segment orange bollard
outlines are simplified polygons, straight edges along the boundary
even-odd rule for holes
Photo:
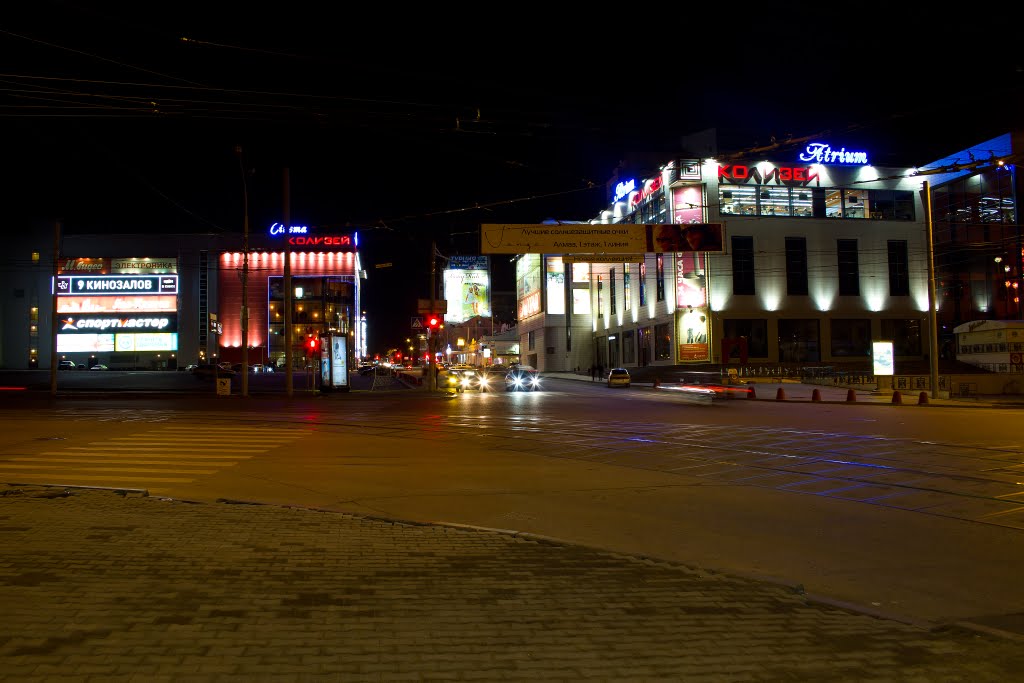
[[[919,393],[918,405],[927,405],[929,402],[929,400],[926,392],[923,391]]]
[[[781,386],[777,389],[776,400],[778,401],[782,401],[786,400],[786,398],[784,390]]]
[[[894,391],[892,398],[892,404],[901,405],[902,403],[902,396],[900,391]]]
[[[821,397],[820,390],[816,388],[815,388],[812,393],[812,399],[810,399],[814,402],[819,402],[821,401]]]
[[[753,384],[752,383],[749,387],[748,399],[756,399],[756,393],[755,388]]]
[[[846,402],[856,402],[856,395],[854,389],[850,388],[848,391]]]

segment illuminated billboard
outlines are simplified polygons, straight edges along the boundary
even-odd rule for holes
[[[57,277],[57,295],[68,295],[112,296],[127,294],[145,295],[178,294],[178,275],[138,275],[126,274],[124,275],[61,275]]]
[[[177,306],[177,297],[173,295],[128,295],[115,297],[103,296],[57,296],[57,313],[101,313],[176,312]]]
[[[447,304],[446,323],[460,323],[478,316],[491,317],[489,259],[485,256],[454,256],[449,259],[449,266],[444,272],[444,294]]]
[[[116,315],[89,313],[84,314],[65,316],[59,316],[58,334],[88,334],[106,332],[176,332],[177,314],[148,314],[116,316]]]

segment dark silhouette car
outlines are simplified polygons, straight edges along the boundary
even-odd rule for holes
[[[539,372],[535,368],[525,365],[520,365],[512,368],[507,372],[504,379],[506,391],[535,391],[541,389],[541,380]]]
[[[198,379],[210,379],[218,377],[233,377],[238,374],[234,370],[211,364],[199,364],[190,372]]]

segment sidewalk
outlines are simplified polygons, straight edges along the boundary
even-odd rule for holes
[[[965,680],[974,683],[1020,680],[1021,642],[955,626],[933,630],[849,610],[805,594],[801,586],[783,586],[501,531],[414,524],[299,508],[227,503],[196,504],[144,496],[138,492],[34,487],[0,487],[0,660],[1,681],[333,681],[478,680],[567,681],[675,680],[728,682],[800,680],[863,681]]]
[[[847,387],[843,386],[808,384],[797,381],[757,378],[742,384],[732,386],[753,388],[753,399],[776,401],[837,403],[860,403],[905,405],[930,405],[950,407],[987,407],[1024,408],[1024,395],[987,395],[969,398],[960,397],[946,398],[932,398],[931,392],[915,390],[900,393],[898,398],[894,397],[895,392],[889,390],[877,391],[873,385]],[[568,372],[545,372],[541,374],[545,378],[587,382],[603,385],[603,380],[593,380],[588,374]],[[671,382],[657,382],[649,376],[633,379],[632,387],[668,390],[673,386]]]

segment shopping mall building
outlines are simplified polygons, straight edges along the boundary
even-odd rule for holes
[[[930,350],[929,299],[933,296],[937,310],[937,346],[941,358],[955,356],[953,328],[970,320],[1021,318],[1022,237],[1017,221],[1015,159],[1022,141],[1008,133],[919,168],[883,168],[872,165],[870,150],[846,148],[839,141],[811,140],[768,157],[752,154],[716,155],[713,140],[705,140],[701,157],[668,159],[649,175],[613,178],[607,185],[608,204],[590,224],[707,225],[715,229],[717,243],[707,251],[681,246],[676,252],[633,254],[522,254],[517,257],[518,332],[523,360],[543,371],[565,371],[597,365],[634,367],[706,363],[721,364],[809,365],[870,361],[873,341],[891,340],[896,360],[923,360]],[[930,292],[929,237],[934,241],[935,290]]]
[[[1,271],[3,328],[0,362],[4,368],[49,368],[55,328],[57,357],[87,368],[100,362],[112,369],[171,369],[193,363],[242,361],[243,303],[248,312],[247,343],[249,364],[280,366],[285,360],[285,280],[290,278],[293,364],[303,364],[303,341],[311,335],[346,335],[350,354],[365,353],[365,332],[360,309],[360,284],[365,275],[360,266],[357,234],[275,224],[249,238],[250,256],[246,264],[240,235],[152,234],[62,235],[56,224],[51,235],[39,231],[14,241],[18,252],[14,266]],[[60,244],[55,260],[53,244]]]

